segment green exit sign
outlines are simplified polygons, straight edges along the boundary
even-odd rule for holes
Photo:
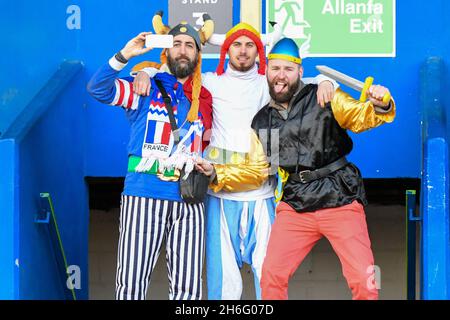
[[[269,21],[276,21],[282,28],[284,36],[293,38],[307,55],[313,57],[395,57],[395,25],[396,5],[395,0],[266,0],[266,30],[272,31]]]

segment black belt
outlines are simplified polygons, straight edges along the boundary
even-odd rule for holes
[[[347,158],[343,157],[321,168],[313,170],[304,170],[297,173],[293,173],[289,175],[289,179],[290,179],[296,182],[304,183],[304,184],[324,177],[348,164]]]

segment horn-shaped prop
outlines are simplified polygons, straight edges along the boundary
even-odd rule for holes
[[[282,38],[282,30],[280,26],[275,22],[270,22],[271,25],[274,29],[274,31],[270,33],[266,34],[261,34],[261,40],[264,46],[268,46],[271,47]],[[209,44],[217,46],[222,46],[226,38],[226,34],[219,34],[215,33],[209,38],[208,42]]]
[[[222,46],[226,38],[226,35],[224,34],[219,34],[213,33],[215,34],[212,34],[208,41],[209,44],[217,46]]]
[[[310,46],[311,40],[311,34],[309,34],[307,39],[306,39],[304,43],[303,42],[299,49],[299,55],[301,59],[304,59],[308,57],[309,53]]]
[[[162,20],[163,15],[163,11],[161,10],[157,12],[156,12],[152,20],[153,28],[156,34],[158,34],[162,35],[166,34],[170,31],[170,27],[165,25],[164,24]]]
[[[266,46],[273,47],[273,45],[281,39],[282,35],[282,29],[280,25],[276,22],[271,21],[268,23],[270,23],[274,30],[270,33],[261,35],[261,39],[264,45]]]
[[[201,42],[203,45],[210,39],[213,34],[214,30],[214,22],[208,14],[203,14],[203,19],[204,23],[202,27],[198,32]]]

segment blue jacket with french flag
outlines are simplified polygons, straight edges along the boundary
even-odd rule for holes
[[[87,89],[91,96],[102,103],[123,107],[131,126],[130,137],[128,148],[128,157],[147,159],[166,159],[175,151],[174,140],[172,133],[169,116],[161,94],[155,83],[156,79],[160,80],[171,98],[175,117],[180,134],[180,144],[184,144],[190,152],[201,154],[202,138],[204,128],[201,117],[192,123],[187,120],[187,115],[190,108],[190,103],[183,91],[183,86],[173,75],[166,73],[158,73],[151,81],[150,96],[140,96],[133,91],[133,78],[118,78],[118,74],[126,66],[113,57],[93,75],[88,84]],[[155,174],[145,173],[128,170],[126,176],[123,194],[127,195],[165,200],[182,201],[180,194],[178,181],[168,181],[162,180]]]

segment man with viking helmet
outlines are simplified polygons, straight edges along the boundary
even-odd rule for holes
[[[215,73],[210,72],[202,74],[202,83],[213,95],[213,119],[210,143],[204,153],[206,160],[199,164],[207,175],[211,173],[214,179],[210,186],[209,196],[206,202],[206,244],[207,286],[209,299],[240,299],[242,294],[242,281],[240,270],[244,263],[251,265],[254,275],[256,297],[260,299],[260,275],[275,211],[274,190],[276,183],[268,180],[268,165],[263,148],[257,136],[251,129],[251,121],[260,108],[270,100],[269,90],[265,75],[265,56],[264,47],[268,41],[276,42],[276,34],[262,35],[248,23],[239,23],[225,35],[214,34],[209,41],[221,46],[220,62]],[[148,88],[148,76],[159,72],[153,68],[144,68],[151,65],[148,61],[133,67],[133,71],[142,70],[135,80],[136,92],[145,95]],[[332,85],[324,80],[317,95],[322,99],[329,101],[334,90]],[[228,67],[224,70],[226,53],[229,57]],[[259,66],[255,61],[259,56]],[[161,23],[160,16],[156,18]]]
[[[386,101],[385,97],[391,97],[388,88],[378,85],[367,87],[367,101],[357,101],[341,90],[337,90],[330,104],[325,108],[318,107],[316,96],[317,86],[302,82],[303,69],[298,47],[292,38],[284,38],[275,44],[268,56],[267,80],[270,88],[271,101],[259,111],[253,119],[252,126],[257,133],[271,135],[276,132],[279,143],[279,165],[286,178],[286,182],[282,186],[283,194],[272,229],[265,259],[262,270],[261,286],[263,299],[288,299],[288,281],[307,255],[321,238],[326,237],[341,261],[343,273],[352,292],[353,299],[378,299],[378,293],[374,270],[374,260],[365,217],[364,208],[367,202],[360,170],[353,164],[347,161],[346,156],[352,151],[353,143],[346,130],[358,133],[372,129],[394,120],[396,112],[395,102],[391,99]]]
[[[151,48],[144,48],[145,38],[148,32],[142,33],[128,42],[109,62],[98,70],[88,84],[88,92],[100,102],[123,107],[131,125],[131,131],[128,147],[128,169],[121,201],[120,232],[116,281],[116,299],[145,299],[152,272],[156,263],[164,238],[166,242],[166,257],[169,281],[169,299],[201,299],[204,232],[204,203],[194,204],[184,202],[180,195],[179,182],[181,169],[188,173],[194,169],[196,160],[203,150],[202,139],[205,130],[211,126],[212,98],[208,90],[201,86],[200,70],[201,66],[201,47],[213,32],[213,24],[210,20],[200,32],[184,22],[165,32],[174,36],[174,47],[163,51],[161,56],[164,62],[161,72],[151,78],[152,85],[148,96],[140,96],[135,92],[131,78],[117,78],[119,73],[133,57],[146,53]],[[178,130],[173,131],[172,122],[176,122]]]

